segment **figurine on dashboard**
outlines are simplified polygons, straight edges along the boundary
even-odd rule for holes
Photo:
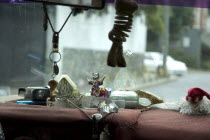
[[[102,80],[99,80],[99,73],[93,73],[92,76],[92,80],[87,79],[89,84],[92,85],[91,92],[91,96],[96,96],[96,97],[100,96],[100,90],[99,86],[104,84],[103,83],[103,82],[106,76],[103,77]]]
[[[157,104],[150,106],[150,109],[165,109],[169,110],[178,111],[182,114],[191,115],[203,115],[210,114],[210,101],[209,103],[210,98],[210,94],[207,93],[207,92],[200,88],[190,88],[188,91],[188,92],[187,96],[179,101],[176,102],[164,103]],[[203,97],[205,96],[206,98]]]

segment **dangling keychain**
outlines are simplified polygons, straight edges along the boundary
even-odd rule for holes
[[[55,90],[58,84],[58,82],[54,79],[57,74],[58,76],[59,72],[59,68],[57,64],[61,59],[61,54],[58,52],[51,52],[49,56],[49,58],[51,61],[52,63],[53,61],[53,69],[52,80],[49,81],[48,84],[50,87],[50,97],[49,101],[54,102],[55,100]],[[59,59],[57,61],[52,59],[52,55],[53,55],[55,54],[59,54]],[[54,46],[53,44],[53,48],[54,50]]]
[[[52,44],[53,42],[53,48],[52,52],[58,52],[59,46],[59,32],[54,32],[53,37]]]
[[[50,101],[51,103],[52,104],[48,104],[48,105],[53,106],[53,104],[52,103],[56,101],[55,100],[55,96],[56,98],[55,90],[57,87],[58,83],[55,79],[55,75],[56,77],[59,73],[59,68],[57,64],[61,59],[61,55],[59,51],[59,32],[54,32],[52,42],[52,51],[49,56],[49,58],[53,64],[53,69],[52,80],[49,81],[48,84],[50,87],[50,99],[49,98],[48,102]],[[58,54],[59,56],[58,60],[51,59],[53,58],[51,57],[55,58],[55,56],[53,55]]]
[[[67,22],[69,18],[76,10],[77,9],[74,9],[72,10],[62,26],[58,32],[56,32],[52,25],[51,21],[48,15],[47,7],[44,3],[43,5],[43,10],[45,15],[44,16],[44,23],[43,25],[45,32],[47,29],[48,20],[50,25],[50,26],[53,32],[52,43],[52,51],[49,56],[49,58],[53,64],[53,69],[52,80],[49,81],[48,84],[50,87],[50,97],[47,101],[47,105],[50,106],[54,106],[53,103],[55,104],[55,90],[57,87],[58,83],[55,79],[55,75],[56,77],[59,73],[59,68],[57,64],[61,59],[61,55],[59,51],[59,34],[62,30]],[[55,56],[53,55],[58,54],[59,56],[58,60],[54,60]]]

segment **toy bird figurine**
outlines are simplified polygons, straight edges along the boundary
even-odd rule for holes
[[[165,103],[157,104],[150,106],[150,109],[164,109],[178,111],[182,114],[193,115],[201,115],[210,114],[210,103],[207,99],[208,99],[210,100],[210,95],[205,91],[200,88],[192,88],[188,90],[188,95],[180,101],[172,103]],[[204,98],[202,97],[206,96],[208,98],[206,99]]]

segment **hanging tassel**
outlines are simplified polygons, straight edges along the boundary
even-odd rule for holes
[[[125,59],[123,55],[123,45],[122,47],[123,42],[126,42],[126,37],[128,37],[130,36],[126,33],[124,32],[131,32],[132,25],[133,19],[132,21],[133,15],[132,15],[138,8],[138,7],[137,3],[133,1],[123,0],[117,0],[116,3],[116,15],[118,15],[114,18],[116,19],[113,29],[110,31],[109,35],[109,39],[113,42],[112,46],[108,55],[107,61],[107,65],[113,67],[117,67],[115,66],[122,67],[126,67],[126,63]]]

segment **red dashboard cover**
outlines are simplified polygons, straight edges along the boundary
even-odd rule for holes
[[[92,138],[92,122],[83,114],[77,109],[60,108],[52,107],[41,106],[31,105],[18,105],[14,103],[7,103],[3,104],[0,104],[0,120],[5,134],[6,140],[21,139],[25,139],[26,140],[30,138],[36,140],[71,140],[87,140]],[[109,123],[111,130],[111,139],[120,140],[190,140],[210,140],[210,115],[200,116],[191,116],[183,115],[177,112],[170,111],[164,110],[153,110],[147,111],[140,113],[140,110],[136,110],[122,109],[118,113],[107,116],[101,125]],[[98,111],[95,110],[85,110],[90,116]]]

